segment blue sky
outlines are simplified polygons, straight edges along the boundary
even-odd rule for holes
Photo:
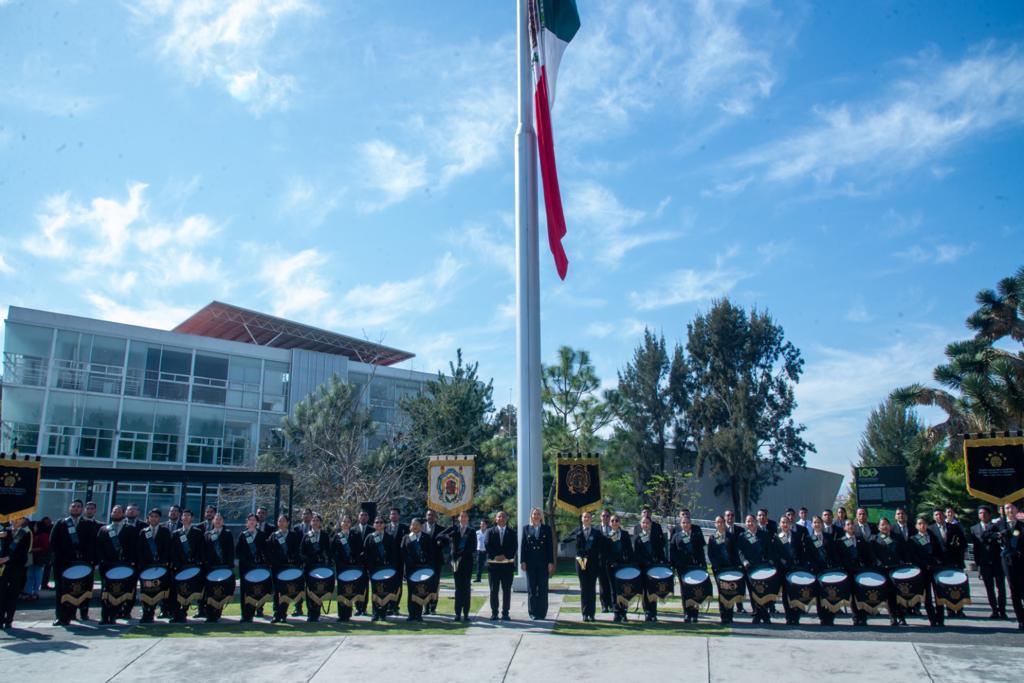
[[[318,2],[314,0],[71,2],[0,0],[0,305],[20,305],[166,328],[215,298],[415,351],[415,370],[442,370],[460,346],[495,383],[496,403],[508,401],[514,370],[513,246],[514,4],[510,2]],[[685,338],[686,323],[719,296],[770,309],[807,360],[798,414],[818,448],[808,464],[845,473],[869,410],[899,384],[928,379],[947,342],[962,336],[974,293],[1021,266],[1023,250],[1024,5],[1016,2],[953,3],[579,2],[582,28],[562,59],[553,123],[568,226],[569,277],[560,283],[546,250],[542,262],[542,355],[549,361],[560,344],[589,349],[607,386],[630,356],[646,324],[673,340]]]

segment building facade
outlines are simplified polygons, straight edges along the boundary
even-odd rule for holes
[[[410,353],[214,301],[171,331],[154,329],[11,306],[5,324],[3,394],[0,415],[0,450],[40,456],[45,465],[171,469],[252,469],[259,453],[284,447],[280,423],[296,404],[334,375],[359,387],[377,428],[365,447],[372,450],[402,429],[401,398],[419,393],[433,375],[390,366],[413,357]],[[39,515],[59,516],[73,498],[94,499],[105,516],[110,503],[110,481],[43,481]],[[120,485],[116,502],[135,503],[143,510],[182,501],[197,508],[202,494],[195,486],[183,493],[178,485],[156,483]],[[207,493],[205,498],[216,503],[217,491]]]

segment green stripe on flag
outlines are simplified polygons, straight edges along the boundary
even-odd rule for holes
[[[563,42],[569,43],[581,26],[575,0],[540,0],[541,19],[543,27],[550,31]]]

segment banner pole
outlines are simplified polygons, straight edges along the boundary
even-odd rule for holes
[[[515,136],[515,145],[516,286],[517,319],[516,324],[516,352],[518,415],[517,446],[517,526],[521,533],[529,524],[529,515],[531,507],[543,507],[542,486],[543,466],[541,433],[539,275],[537,165],[537,142],[532,109],[533,89],[529,24],[529,0],[517,0],[517,35],[518,123]],[[526,591],[525,573],[521,572],[517,562],[517,576],[514,583],[515,591]]]

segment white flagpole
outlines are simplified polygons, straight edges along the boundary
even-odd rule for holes
[[[515,167],[516,173],[515,206],[517,267],[516,276],[517,321],[516,326],[516,361],[518,385],[517,474],[517,524],[520,535],[527,529],[531,507],[543,507],[542,478],[543,474],[541,404],[539,269],[537,167],[537,142],[533,119],[533,85],[528,17],[528,0],[517,0],[518,125],[515,136],[516,140]],[[520,571],[515,584],[516,590],[526,590],[525,574]]]

